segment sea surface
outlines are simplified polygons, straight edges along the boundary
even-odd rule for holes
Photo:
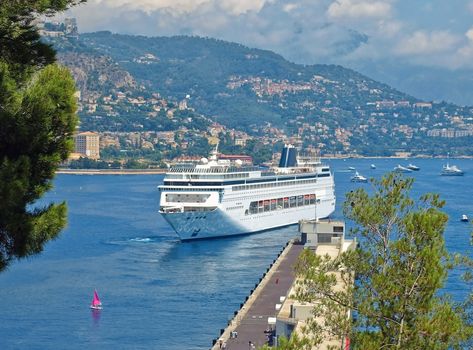
[[[163,175],[58,175],[54,183],[54,188],[41,203],[67,201],[69,209],[69,223],[58,239],[47,244],[43,253],[30,259],[14,262],[8,270],[0,274],[0,349],[203,349],[208,349],[248,294],[288,240],[298,234],[295,226],[239,237],[182,243],[158,213],[158,186],[162,181]],[[464,177],[444,177],[438,175],[445,160],[439,159],[408,160],[386,159],[326,160],[334,169],[337,195],[337,209],[334,217],[341,218],[341,206],[346,192],[359,186],[370,188],[371,184],[353,184],[349,180],[353,173],[347,167],[354,167],[364,176],[378,178],[398,164],[407,165],[410,161],[421,167],[421,171],[410,173],[415,180],[412,196],[416,198],[422,193],[437,192],[447,201],[445,209],[450,219],[445,235],[449,251],[472,255],[469,243],[471,225],[460,222],[461,215],[466,214],[473,219],[473,159],[449,160],[467,172]],[[445,290],[459,300],[467,294],[467,287],[456,272],[450,275]],[[88,308],[95,288],[98,292],[105,308],[99,312],[93,312]],[[370,164],[376,164],[376,170],[370,169]]]

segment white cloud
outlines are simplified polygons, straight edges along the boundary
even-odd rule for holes
[[[434,31],[430,32],[422,31],[416,31],[410,36],[400,41],[394,52],[401,55],[423,55],[437,53],[447,52],[451,50],[459,43],[460,39],[456,36],[447,31]]]
[[[266,0],[225,0],[219,2],[220,6],[225,10],[230,13],[234,15],[240,15],[251,11],[255,12],[259,12],[268,1]]]
[[[390,3],[385,1],[356,0],[337,0],[330,5],[328,9],[327,13],[330,18],[352,18],[357,19],[369,17],[379,18],[388,17],[391,13],[392,8]]]
[[[310,64],[317,63],[335,63],[353,67],[368,61],[382,62],[394,58],[399,65],[414,62],[421,65],[438,65],[451,68],[469,65],[467,57],[473,59],[473,27],[466,31],[462,25],[466,20],[459,16],[457,26],[448,26],[449,30],[443,30],[447,22],[439,20],[446,16],[437,6],[442,0],[424,0],[416,6],[408,6],[397,0],[200,0],[89,0],[83,5],[75,7],[67,15],[77,17],[80,31],[85,32],[101,30],[108,30],[119,33],[155,36],[186,35],[201,35],[241,43],[248,46],[272,50],[295,62]],[[455,13],[471,14],[465,8],[468,2],[473,12],[473,0],[465,0],[456,6]]]
[[[383,19],[377,22],[376,31],[379,36],[384,38],[384,39],[393,37],[399,33],[400,33],[404,26],[403,23],[397,20],[390,20],[392,19],[386,20]]]
[[[288,12],[290,12],[298,8],[299,8],[299,4],[295,3],[288,3],[284,5],[283,6],[283,11]]]
[[[166,10],[170,12],[185,13],[191,12],[204,5],[213,1],[214,0],[89,0],[89,3],[96,4],[113,9],[121,8],[122,9],[142,11],[146,13],[150,13],[157,10]]]
[[[454,56],[453,62],[453,66],[457,68],[460,67],[473,67],[473,25],[465,34],[467,41],[463,46],[459,48]]]
[[[260,11],[265,4],[270,2],[273,0],[89,0],[88,3],[95,4],[114,9],[124,9],[141,11],[147,13],[151,13],[154,11],[164,11],[176,15],[186,14],[201,10],[204,8],[211,9],[218,7],[230,14],[235,15],[239,15],[251,11]]]
[[[471,27],[465,34],[465,35],[472,44],[473,42],[473,27]]]

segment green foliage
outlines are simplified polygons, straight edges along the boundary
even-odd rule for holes
[[[397,174],[391,173],[379,180],[372,180],[373,194],[369,194],[362,188],[348,193],[344,206],[344,214],[358,226],[353,233],[361,242],[359,249],[344,253],[335,259],[317,256],[308,250],[303,253],[298,264],[298,275],[303,279],[298,288],[297,299],[309,302],[318,301],[313,311],[315,317],[324,317],[325,323],[310,321],[306,333],[316,343],[320,334],[328,334],[337,339],[351,338],[351,349],[461,349],[467,339],[472,335],[471,322],[465,321],[464,311],[445,294],[439,295],[438,290],[443,287],[449,269],[455,266],[456,259],[446,251],[443,235],[448,216],[440,210],[445,203],[435,194],[428,194],[415,201],[408,196],[414,179],[406,179]],[[356,316],[352,323],[347,318],[347,313],[350,309]],[[347,287],[341,290],[333,289],[337,282]]]
[[[112,163],[107,162],[98,160],[91,159],[86,157],[80,157],[79,159],[75,160],[69,162],[68,167],[71,169],[107,169],[112,168],[112,164]],[[115,162],[117,163],[113,163],[114,167],[113,168],[120,168],[120,162]]]
[[[72,137],[77,121],[75,113],[76,105],[74,97],[75,85],[69,71],[54,64],[54,51],[47,45],[41,42],[35,27],[30,23],[37,14],[51,14],[76,3],[76,1],[5,1],[0,4],[0,141],[0,196],[2,200],[0,204],[0,271],[6,268],[12,259],[24,257],[40,252],[45,242],[56,237],[66,223],[66,207],[64,203],[47,205],[43,207],[34,204],[51,186],[51,181],[59,163],[66,159],[72,147]]]

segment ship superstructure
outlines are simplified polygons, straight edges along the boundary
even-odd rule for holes
[[[203,158],[198,165],[181,164],[171,168],[164,178],[164,184],[160,186],[160,207],[159,211],[176,232],[182,240],[188,240],[245,234],[293,224],[302,219],[323,218],[327,217],[335,210],[335,194],[334,179],[329,167],[321,163],[319,159],[298,157],[295,148],[289,145],[284,147],[279,166],[269,169],[264,169],[257,167],[243,167],[237,160],[235,164],[217,159],[217,150],[213,151],[210,159]]]

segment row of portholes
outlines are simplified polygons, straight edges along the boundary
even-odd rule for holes
[[[205,214],[204,216],[198,216],[194,217],[195,220],[202,219],[206,219],[206,218]],[[189,220],[193,217],[187,217],[187,220]]]

